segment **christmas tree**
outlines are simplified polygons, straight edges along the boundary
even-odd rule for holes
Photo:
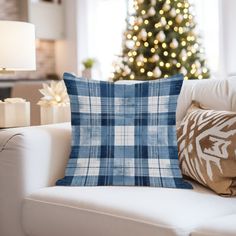
[[[119,59],[114,66],[114,72],[112,76],[113,81],[122,80],[149,80],[161,78],[181,73],[183,74],[185,79],[202,79],[209,78],[209,70],[206,65],[204,57],[204,51],[202,47],[198,36],[196,33],[196,24],[192,13],[192,7],[187,0],[134,0],[134,13],[130,15],[127,20],[127,29],[124,35],[123,48],[123,52]]]

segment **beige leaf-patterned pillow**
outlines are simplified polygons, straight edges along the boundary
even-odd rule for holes
[[[199,103],[193,102],[181,124],[178,130],[178,142],[180,166],[183,174],[210,188],[220,195],[229,196],[236,195],[236,113],[232,112],[211,110],[201,107]]]

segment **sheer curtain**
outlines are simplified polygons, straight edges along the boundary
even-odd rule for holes
[[[211,70],[211,74],[218,77],[222,73],[220,63],[220,17],[219,0],[189,0],[193,5],[195,16],[196,21],[198,26],[197,29],[202,37],[202,44],[205,49],[206,58],[209,66]]]
[[[110,77],[110,74],[112,70],[112,63],[116,58],[116,57],[121,51],[122,39],[122,35],[125,29],[126,25],[125,21],[127,14],[127,0],[86,0],[88,5],[88,56],[96,59],[97,63],[95,70],[95,79],[106,80]]]

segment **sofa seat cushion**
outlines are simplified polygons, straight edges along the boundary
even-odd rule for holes
[[[191,235],[192,236],[235,236],[236,234],[236,214],[232,214],[232,215],[223,216],[216,219],[210,220],[212,221],[207,222],[199,228],[194,231]]]
[[[199,227],[210,219],[225,215],[236,213],[236,198],[224,198],[216,195],[209,190],[194,184],[194,190],[173,189],[159,188],[135,187],[51,187],[42,189],[25,199],[23,210],[23,225],[26,233],[30,236],[88,236],[96,235],[107,236],[118,236],[122,235],[137,236],[153,236],[159,235],[172,236],[176,235],[181,236],[189,235],[193,229]]]

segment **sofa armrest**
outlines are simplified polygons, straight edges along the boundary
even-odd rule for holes
[[[28,195],[37,189],[54,185],[56,180],[64,176],[64,172],[70,150],[71,130],[69,123],[64,123],[62,124],[33,127],[11,129],[1,130],[0,133],[0,211],[0,235],[8,236],[9,235],[20,235],[20,220],[22,200]]]

